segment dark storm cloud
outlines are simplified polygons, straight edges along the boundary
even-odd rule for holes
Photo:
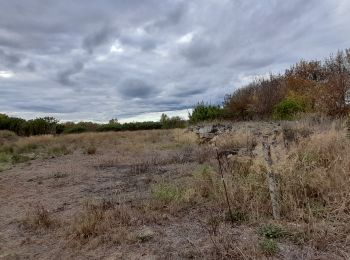
[[[331,52],[350,47],[350,31],[349,22],[350,2],[346,0],[274,1],[242,0],[163,0],[128,0],[74,1],[0,0],[0,93],[1,97],[0,112],[14,113],[27,117],[53,113],[59,118],[68,120],[87,119],[107,120],[112,117],[125,117],[150,112],[185,109],[202,100],[216,104],[221,103],[224,95],[245,84],[254,77],[271,72],[280,72],[301,58],[312,59],[325,57]]]

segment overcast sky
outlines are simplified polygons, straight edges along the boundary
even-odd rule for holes
[[[342,0],[183,0],[0,0],[0,112],[27,118],[48,115],[64,120],[83,120],[106,121],[111,118],[126,120],[158,119],[161,111],[177,111],[170,114],[186,115],[189,107],[201,100],[214,104],[220,104],[225,94],[230,93],[258,75],[265,75],[270,72],[280,72],[302,58],[307,59],[323,58],[338,50],[350,47],[350,0]]]

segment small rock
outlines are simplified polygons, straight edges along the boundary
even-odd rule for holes
[[[143,228],[137,235],[137,239],[141,241],[141,242],[145,242],[150,240],[154,237],[155,233],[151,228],[147,227]]]

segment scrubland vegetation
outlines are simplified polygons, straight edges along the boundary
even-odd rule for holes
[[[327,116],[337,117],[346,116],[349,112],[350,96],[350,50],[340,51],[335,55],[331,55],[322,62],[318,60],[308,61],[303,60],[287,69],[283,74],[270,74],[269,78],[263,77],[257,78],[248,85],[238,89],[224,98],[223,107],[218,106],[208,105],[202,102],[197,105],[190,116],[190,122],[196,123],[200,121],[217,119],[246,120],[269,120],[273,119],[280,120],[290,120],[297,119],[308,113],[316,113]]]

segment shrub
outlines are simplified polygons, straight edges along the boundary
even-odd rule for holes
[[[291,120],[295,118],[296,114],[301,112],[305,112],[305,105],[300,100],[292,98],[286,98],[276,105],[274,109],[273,115],[275,119],[282,120]]]
[[[145,130],[160,129],[162,128],[162,124],[159,122],[145,121],[147,122],[137,122],[125,123],[121,125],[121,130],[128,131]]]
[[[222,108],[219,106],[204,104],[204,102],[201,102],[196,105],[193,109],[192,113],[190,114],[189,115],[189,119],[190,123],[194,124],[203,121],[208,121],[218,119],[222,117]]]
[[[119,131],[122,130],[122,125],[118,123],[110,124],[110,123],[108,124],[104,124],[98,127],[96,130],[99,132],[115,131]]]
[[[65,125],[63,124],[57,124],[56,129],[56,134],[62,134],[63,133],[65,129]]]
[[[52,134],[56,133],[56,126],[59,121],[52,117],[48,117],[38,118],[26,121],[26,120],[20,118],[12,117],[6,116],[8,115],[0,114],[0,130],[7,130],[15,132],[18,135],[24,135],[28,136],[33,135]]]
[[[70,128],[66,128],[64,131],[64,133],[69,134],[74,134],[83,133],[88,131],[87,128],[86,128],[82,126],[74,126]]]
[[[161,116],[160,122],[162,126],[163,129],[168,129],[181,128],[185,128],[186,126],[186,121],[181,118],[177,116],[169,118],[166,114],[163,113]]]
[[[284,74],[272,75],[268,78],[256,79],[247,85],[234,91],[232,94],[226,95],[224,102],[224,106],[225,116],[238,120],[248,120],[257,118],[261,119],[270,118],[274,116],[278,119],[291,120],[296,113],[305,111],[310,112],[318,112],[335,117],[343,116],[350,112],[350,107],[349,95],[350,91],[350,48],[344,51],[340,51],[335,55],[331,55],[322,62],[317,60],[309,61],[301,61],[287,69]],[[299,103],[301,100],[290,100],[289,94],[293,92],[296,96],[301,97],[303,102]]]

